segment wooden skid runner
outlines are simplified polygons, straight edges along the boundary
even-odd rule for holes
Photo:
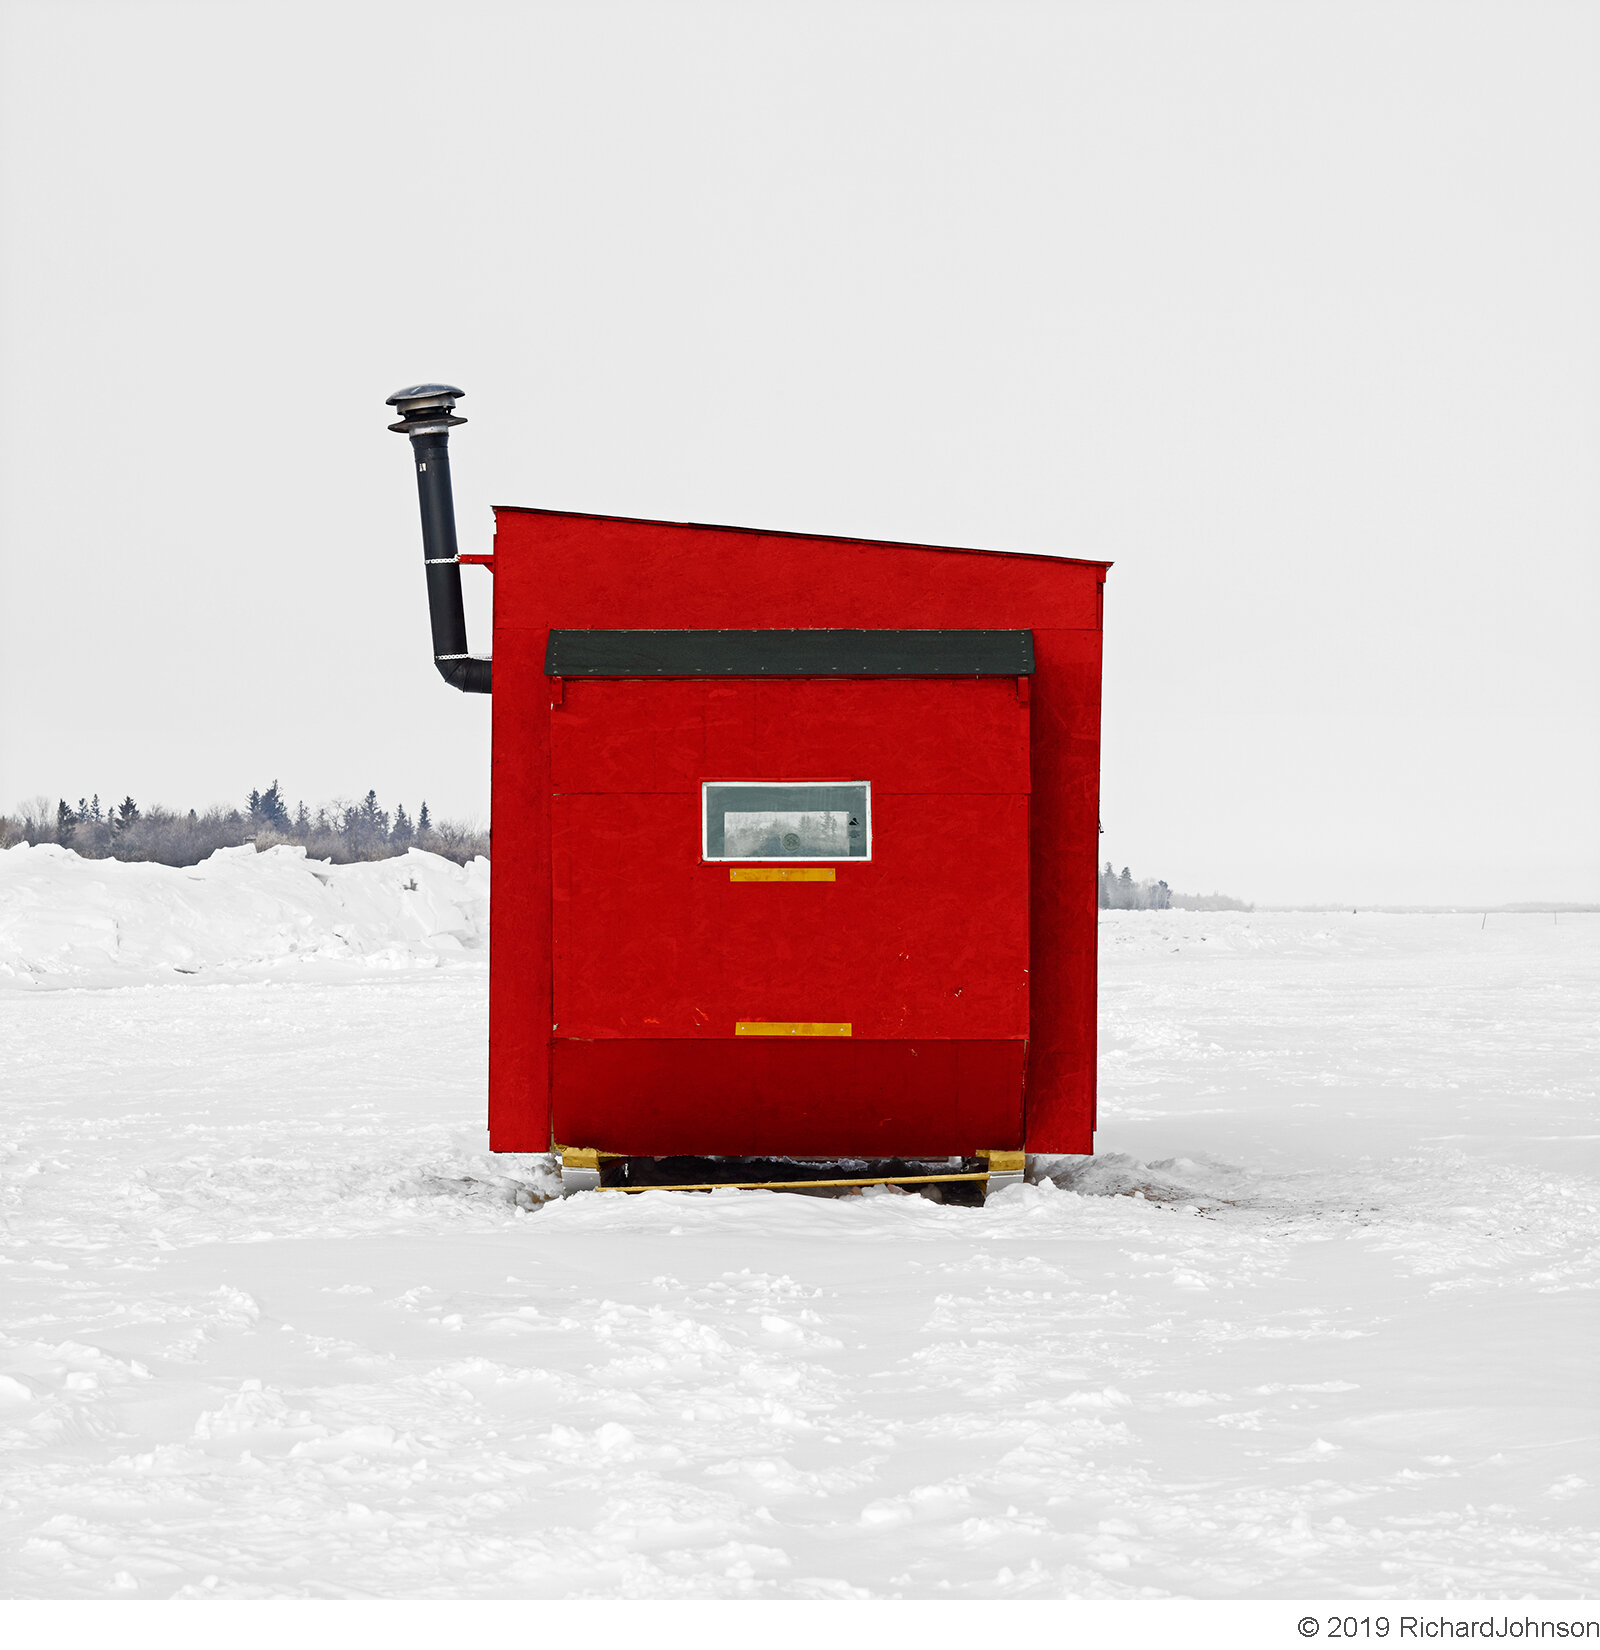
[[[988,1171],[958,1172],[918,1176],[888,1176],[832,1179],[739,1181],[635,1185],[599,1186],[596,1190],[612,1190],[634,1193],[651,1190],[692,1191],[712,1191],[720,1189],[783,1189],[922,1184],[967,1181],[987,1181],[990,1177]]]
[[[606,1183],[605,1165],[627,1163],[625,1156],[593,1148],[555,1147],[566,1171],[580,1171],[592,1189],[631,1192],[658,1190],[706,1192],[721,1188],[787,1190],[845,1188],[890,1185],[915,1186],[954,1183],[987,1183],[998,1178],[1003,1183],[1022,1174],[1025,1158],[1021,1151],[979,1150],[961,1166],[933,1172],[907,1173],[919,1164],[888,1163],[884,1172],[876,1174],[823,1174],[801,1177],[759,1172],[766,1164],[749,1164],[758,1173],[740,1179],[710,1180],[689,1178]],[[694,1169],[693,1160],[680,1161],[683,1168]],[[975,1160],[986,1167],[971,1167]]]

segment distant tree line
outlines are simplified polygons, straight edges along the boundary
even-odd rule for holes
[[[1118,874],[1109,860],[1100,872],[1098,880],[1098,905],[1100,909],[1139,910],[1181,909],[1202,911],[1221,910],[1251,911],[1254,906],[1233,897],[1215,893],[1208,895],[1192,895],[1174,892],[1164,880],[1134,880],[1127,866]]]
[[[159,805],[142,808],[130,794],[119,803],[102,804],[98,794],[71,803],[61,798],[52,809],[47,797],[35,797],[11,815],[0,815],[0,849],[20,843],[55,843],[82,856],[185,866],[196,864],[220,848],[253,844],[259,851],[282,843],[304,845],[309,857],[347,863],[388,858],[418,847],[461,863],[489,852],[489,834],[475,826],[433,819],[425,799],[413,817],[400,803],[390,813],[370,789],[358,803],[340,799],[312,810],[301,800],[291,810],[276,778],[266,790],[252,789],[242,809],[224,804],[185,813]]]
[[[1098,904],[1100,909],[1168,909],[1172,904],[1171,892],[1165,881],[1134,880],[1128,867],[1124,867],[1119,876],[1115,873],[1112,863],[1107,861],[1099,875]]]

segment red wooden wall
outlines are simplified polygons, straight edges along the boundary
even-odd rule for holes
[[[552,685],[543,673],[549,629],[1030,629],[1034,634],[1029,880],[1030,1017],[1025,1090],[1026,1147],[1031,1151],[1088,1152],[1094,1126],[1096,906],[1102,588],[1107,564],[501,508],[495,543],[493,800],[494,835],[490,1052],[490,1143],[496,1151],[544,1151],[551,1145],[552,1003]],[[741,1038],[735,1060],[747,1063],[798,1057],[827,1066],[842,1094],[852,1056],[846,1045],[752,1047]],[[665,713],[689,685],[664,681],[606,685],[605,692],[657,695]],[[617,1060],[626,1050],[609,1044],[567,1045],[562,1059]],[[636,1146],[651,1156],[677,1150],[736,1155],[752,1148],[731,1144]],[[883,1141],[883,1155],[936,1149],[902,1138]],[[869,684],[891,695],[912,689],[910,681]],[[582,731],[557,719],[563,745]],[[564,1089],[586,1079],[576,1071],[563,1076]],[[1010,1142],[975,1138],[960,1149]],[[570,765],[577,745],[555,759]],[[909,742],[925,730],[907,723]]]

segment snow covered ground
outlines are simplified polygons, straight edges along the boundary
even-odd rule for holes
[[[486,869],[426,857],[330,870],[285,851],[228,854],[191,872],[100,864],[26,847],[0,854],[0,1213],[0,1592],[10,1597],[315,1595],[1593,1597],[1600,1589],[1596,1355],[1600,1348],[1600,1119],[1595,1106],[1600,918],[1110,913],[1103,920],[1101,1155],[1034,1163],[1039,1180],[972,1211],[910,1195],[597,1194],[549,1204],[537,1159],[493,1160],[484,1149]]]

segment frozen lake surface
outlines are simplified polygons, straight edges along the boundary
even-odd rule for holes
[[[484,867],[465,873],[423,856],[322,876],[288,854],[218,864],[206,878],[16,850],[0,855],[0,1175],[0,1591],[9,1597],[310,1595],[1592,1597],[1599,1591],[1600,1119],[1595,1104],[1600,917],[1105,913],[1099,1157],[1036,1161],[1043,1179],[968,1211],[889,1191],[831,1199],[758,1193],[593,1195],[542,1205],[539,1162],[485,1154]]]

